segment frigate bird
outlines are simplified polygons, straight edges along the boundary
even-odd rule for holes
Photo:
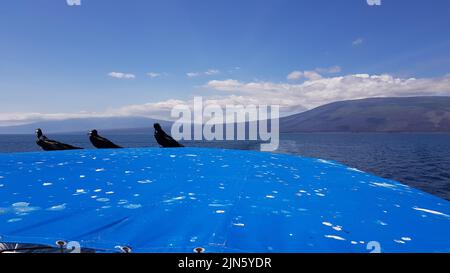
[[[52,140],[48,138],[43,134],[41,129],[36,129],[36,138],[37,136],[36,144],[46,151],[63,150],[67,150],[82,149],[82,148],[63,143],[53,140]]]
[[[154,126],[155,131],[154,136],[156,140],[160,146],[165,148],[184,147],[183,145],[179,143],[166,133],[164,131],[161,127],[159,123],[155,123]]]
[[[95,130],[90,131],[88,135],[89,135],[90,142],[91,142],[93,146],[100,149],[115,148],[123,148],[115,144],[109,140],[105,138],[98,135],[98,131],[94,129]]]

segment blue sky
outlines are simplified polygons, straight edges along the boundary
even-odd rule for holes
[[[138,0],[81,0],[81,6],[68,6],[65,0],[5,0],[0,3],[0,121],[33,119],[46,118],[45,114],[133,114],[133,109],[138,109],[139,115],[145,115],[158,106],[157,102],[169,102],[173,100],[190,101],[194,95],[218,98],[226,102],[231,100],[244,103],[248,101],[271,103],[271,97],[285,97],[286,101],[274,100],[273,103],[292,107],[296,104],[306,109],[335,100],[365,97],[364,93],[354,91],[368,88],[367,96],[398,96],[424,93],[424,95],[446,94],[450,89],[450,0],[382,0],[381,6],[369,6],[365,0],[332,1],[328,0],[293,1],[273,0],[166,0],[162,1]],[[382,93],[369,88],[375,86],[384,88]],[[129,73],[128,79],[117,77]],[[319,78],[305,71],[317,73]]]

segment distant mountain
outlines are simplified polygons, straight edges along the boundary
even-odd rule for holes
[[[0,134],[34,134],[35,128],[42,128],[45,133],[58,133],[81,132],[86,132],[92,129],[105,130],[117,129],[140,128],[144,127],[147,128],[151,128],[156,121],[160,123],[164,126],[169,122],[141,117],[111,117],[109,118],[82,118],[53,121],[43,121],[24,125],[0,127]]]
[[[450,132],[450,97],[411,97],[397,98],[374,98],[336,102],[324,105],[308,111],[283,118],[280,121],[281,132]]]
[[[280,132],[287,132],[450,132],[450,97],[407,97],[405,98],[374,98],[335,102],[318,107],[308,111],[286,117],[280,118]],[[91,129],[96,129],[115,134],[143,133],[148,134],[153,134],[153,123],[157,122],[161,124],[165,130],[170,132],[171,122],[141,117],[113,117],[109,118],[84,118],[55,121],[43,121],[25,125],[0,127],[0,134],[34,134],[35,128],[42,128],[47,133],[59,133],[86,132]]]

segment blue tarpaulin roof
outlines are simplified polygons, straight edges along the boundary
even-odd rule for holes
[[[16,242],[54,245],[56,240],[77,241],[82,247],[115,252],[117,246],[130,246],[133,252],[192,252],[194,248],[201,247],[207,252],[369,252],[367,243],[375,241],[383,252],[450,252],[450,202],[393,181],[380,178],[337,163],[319,159],[249,151],[189,148],[175,149],[140,149],[90,150],[32,153],[0,154],[0,242]]]

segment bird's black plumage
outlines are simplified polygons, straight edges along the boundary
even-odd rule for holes
[[[115,144],[109,140],[103,137],[99,136],[97,130],[93,130],[89,132],[89,138],[93,146],[100,149],[117,148],[123,148]]]
[[[44,135],[43,134],[41,129],[36,129],[36,135],[37,137],[36,144],[46,151],[65,150],[67,150],[82,149],[82,148],[63,143],[53,140],[49,139]]]
[[[175,140],[169,135],[164,132],[160,125],[161,124],[155,123],[154,126],[155,131],[154,136],[159,145],[165,148],[184,147],[183,145],[179,143]]]

